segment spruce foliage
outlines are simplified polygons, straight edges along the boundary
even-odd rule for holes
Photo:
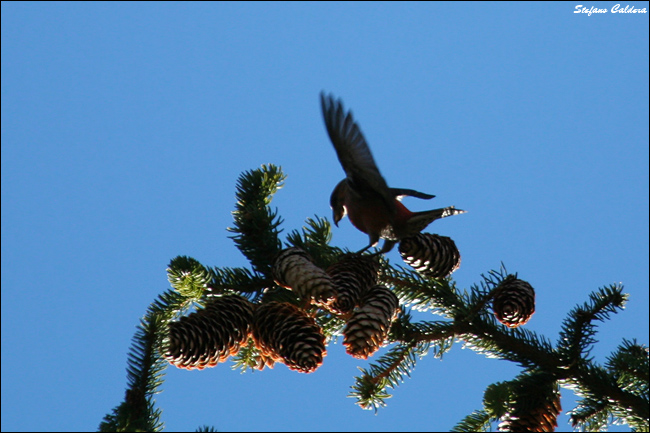
[[[391,290],[399,298],[400,312],[391,325],[385,343],[390,346],[383,354],[377,355],[355,380],[350,394],[361,408],[375,411],[386,405],[392,390],[408,378],[419,360],[428,355],[441,358],[457,342],[486,356],[516,363],[524,370],[510,381],[494,383],[485,390],[482,407],[468,415],[454,427],[452,431],[489,431],[497,422],[501,431],[553,431],[560,408],[558,388],[572,389],[580,398],[576,407],[569,411],[574,428],[598,432],[612,423],[628,424],[634,431],[649,431],[649,347],[625,339],[604,365],[597,364],[591,355],[599,322],[604,322],[624,308],[627,298],[620,284],[603,287],[590,294],[587,301],[571,310],[564,321],[556,343],[523,327],[507,327],[499,322],[490,308],[501,283],[517,278],[503,267],[497,271],[489,271],[478,284],[464,290],[457,288],[451,277],[434,278],[380,258],[377,283]],[[167,270],[171,289],[160,295],[150,306],[137,328],[127,359],[127,387],[124,400],[106,416],[98,429],[102,431],[160,431],[163,427],[161,409],[156,408],[154,398],[164,380],[164,370],[169,365],[164,356],[170,324],[189,314],[191,308],[203,309],[212,298],[238,294],[252,302],[254,308],[274,302],[312,318],[315,335],[322,335],[325,345],[342,335],[350,316],[305,301],[294,291],[278,285],[273,276],[273,261],[284,248],[296,247],[305,252],[316,267],[324,270],[337,263],[348,251],[331,245],[331,225],[325,218],[308,218],[304,228],[290,232],[284,243],[280,237],[282,220],[270,206],[273,196],[283,185],[285,176],[278,166],[265,165],[240,175],[237,185],[233,227],[228,229],[237,247],[250,262],[250,268],[208,267],[189,257],[180,256],[171,260]],[[251,335],[233,357],[234,367],[244,371],[272,367],[274,363],[311,353],[322,340],[307,346],[291,334],[292,326],[272,316],[263,319],[265,323],[283,322],[282,328],[299,352],[278,355],[272,349],[280,337],[269,334],[266,350],[260,350]],[[416,321],[411,310],[430,312],[437,320]],[[298,371],[312,371],[320,364],[314,363]],[[198,431],[211,431],[205,426]],[[220,326],[213,320],[210,326]]]

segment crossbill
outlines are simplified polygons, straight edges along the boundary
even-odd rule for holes
[[[405,238],[417,235],[434,220],[466,212],[452,206],[444,208],[418,212],[412,212],[399,201],[406,195],[422,199],[430,199],[436,196],[409,189],[401,188],[390,188],[379,171],[366,141],[351,112],[345,112],[341,101],[321,93],[321,103],[326,129],[336,151],[339,160],[346,174],[345,178],[337,184],[331,195],[330,202],[333,212],[334,223],[338,226],[338,222],[347,215],[354,226],[369,236],[369,245],[358,252],[360,253],[378,244],[379,239],[385,239],[380,254],[390,251],[396,243]]]

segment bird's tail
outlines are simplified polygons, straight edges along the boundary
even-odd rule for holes
[[[411,232],[410,237],[420,232],[435,220],[455,215],[466,213],[464,210],[457,209],[453,206],[449,207],[413,213],[408,222],[409,230]]]

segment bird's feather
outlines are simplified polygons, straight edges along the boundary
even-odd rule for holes
[[[434,198],[435,196],[410,189],[400,188],[390,188],[391,193],[394,195],[397,200],[401,200],[404,196],[409,196],[421,199],[426,199],[426,200]]]
[[[355,121],[351,112],[346,113],[340,100],[335,100],[332,96],[321,93],[321,102],[326,128],[351,187],[358,190],[360,194],[377,194],[383,199],[391,212],[395,212],[395,195],[391,191],[376,164],[369,147],[359,127]]]

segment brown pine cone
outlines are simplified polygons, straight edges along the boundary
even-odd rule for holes
[[[374,286],[367,293],[363,300],[362,306],[353,313],[343,332],[346,349],[347,353],[357,358],[366,359],[377,351],[383,344],[387,336],[393,321],[398,311],[399,303],[398,298],[387,288],[383,286]]]
[[[506,414],[502,417],[498,427],[498,431],[507,432],[553,432],[557,426],[557,416],[561,411],[560,394],[557,385],[554,381],[539,381],[534,378],[530,378],[523,383],[519,383],[515,385],[516,396],[514,404]]]
[[[336,294],[334,284],[329,276],[320,268],[313,264],[308,254],[303,250],[297,247],[293,247],[282,250],[275,258],[272,269],[273,276],[277,284],[293,291],[302,299],[310,299],[314,304],[325,306],[330,304],[335,300]]]
[[[328,308],[333,312],[337,314],[346,314],[352,312],[353,309],[360,304],[361,298],[366,291],[377,282],[377,275],[379,268],[379,262],[373,257],[366,255],[351,254],[345,256],[338,262],[332,265],[327,269],[327,273],[331,276],[337,290],[337,294],[336,301]]]
[[[255,312],[253,326],[253,338],[263,355],[284,363],[291,369],[306,373],[310,373],[314,371],[321,365],[326,352],[324,343],[325,337],[316,322],[303,310],[290,303],[268,302],[257,307]]]
[[[494,296],[492,304],[494,313],[499,321],[506,326],[513,328],[520,326],[528,322],[535,311],[535,291],[528,282],[518,279],[511,274],[503,280],[495,290]]]
[[[168,325],[168,333],[163,342],[163,352],[166,359],[173,365],[180,368],[193,369],[202,369],[206,367],[212,367],[225,360],[231,355],[237,353],[241,345],[246,343],[250,334],[253,317],[253,305],[247,300],[239,296],[230,296],[216,297],[209,301],[205,307]]]
[[[399,251],[404,261],[422,275],[431,278],[445,278],[459,268],[461,259],[460,253],[452,239],[448,237],[427,233],[419,233],[418,235],[403,239],[399,245]]]

